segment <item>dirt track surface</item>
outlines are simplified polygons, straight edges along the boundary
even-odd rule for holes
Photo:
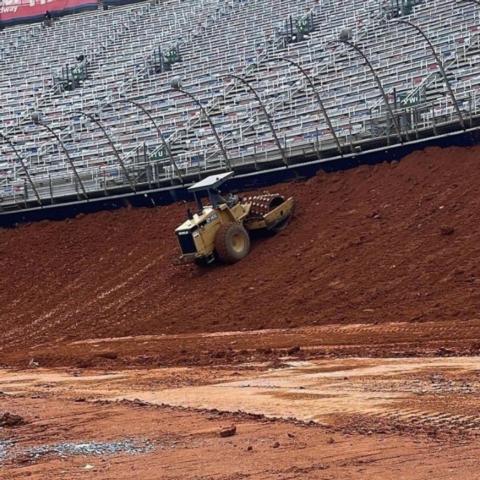
[[[296,216],[287,230],[274,237],[254,239],[252,253],[239,264],[200,269],[195,266],[175,267],[172,262],[178,252],[173,230],[185,216],[184,205],[100,213],[62,222],[44,222],[0,232],[0,366],[0,424],[0,477],[7,479],[106,479],[287,480],[394,480],[479,479],[480,421],[478,410],[480,390],[480,273],[478,265],[480,254],[480,147],[419,152],[397,164],[361,168],[270,188],[296,198]],[[236,435],[221,438],[220,430],[235,423]]]
[[[252,364],[235,366],[173,368],[108,371],[95,371],[32,369],[25,371],[0,371],[0,411],[7,410],[23,417],[25,424],[12,428],[0,428],[0,462],[4,479],[43,478],[147,479],[288,480],[299,479],[318,480],[351,479],[386,480],[402,478],[410,480],[478,478],[480,423],[477,400],[480,390],[480,361],[478,357],[459,358],[363,359],[321,360],[309,362],[286,359],[282,368],[273,368]],[[219,432],[232,425],[236,425],[236,434],[223,438]]]
[[[272,238],[258,238],[249,257],[234,266],[200,269],[195,266],[177,267],[171,264],[178,251],[173,230],[184,218],[184,207],[180,205],[149,209],[106,212],[62,222],[44,222],[0,231],[0,362],[6,353],[23,351],[31,347],[93,338],[297,327],[302,326],[395,322],[469,321],[477,318],[480,304],[480,274],[477,261],[480,256],[480,183],[479,147],[469,149],[431,149],[413,154],[398,164],[360,167],[343,173],[323,174],[308,181],[281,185],[270,190],[293,195],[297,202],[297,216],[286,231]]]
[[[335,480],[339,479],[388,480],[406,479],[411,480],[452,479],[464,478],[478,480],[478,458],[480,451],[479,445],[466,441],[447,443],[427,438],[417,439],[389,434],[379,436],[345,435],[326,432],[319,428],[305,427],[291,424],[244,419],[225,415],[211,415],[165,408],[134,407],[127,405],[105,406],[56,400],[40,399],[22,402],[18,410],[37,410],[32,424],[16,430],[18,452],[22,452],[36,444],[43,434],[43,445],[54,445],[65,442],[80,443],[95,441],[110,442],[115,439],[128,437],[155,444],[153,452],[143,454],[79,455],[63,458],[50,454],[33,460],[25,454],[5,463],[2,468],[2,479],[9,480],[29,479],[42,480],[46,479],[145,480],[212,480]],[[231,438],[220,438],[218,432],[233,422],[237,425],[237,435]]]
[[[274,365],[280,362],[283,356],[293,354],[299,359],[363,356],[379,357],[392,356],[402,357],[419,355],[434,356],[477,355],[480,350],[480,319],[414,323],[404,322],[373,324],[338,324],[295,328],[222,332],[149,335],[98,338],[69,341],[61,340],[2,354],[3,364],[14,366],[60,366],[69,365],[83,369],[97,366],[105,369],[126,368],[136,366],[154,367],[186,365],[216,366],[227,362],[234,364],[256,361],[262,361]]]

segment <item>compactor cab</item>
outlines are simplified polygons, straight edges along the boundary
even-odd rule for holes
[[[183,263],[194,261],[199,264],[206,264],[218,259],[225,263],[234,263],[242,259],[250,252],[250,240],[249,231],[261,229],[276,231],[283,229],[287,224],[292,214],[294,205],[293,198],[286,200],[281,195],[267,194],[249,197],[241,200],[238,196],[230,194],[223,196],[220,190],[220,186],[233,175],[233,171],[210,176],[188,188],[195,198],[196,212],[188,211],[188,219],[175,230],[182,254],[179,260]],[[200,192],[206,192],[209,200],[209,205],[203,205]]]

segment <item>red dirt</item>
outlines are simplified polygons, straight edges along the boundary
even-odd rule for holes
[[[446,444],[429,438],[410,438],[394,434],[367,435],[330,433],[322,429],[285,423],[246,419],[218,414],[207,414],[172,409],[119,404],[76,403],[68,400],[35,398],[37,399],[9,399],[7,406],[29,417],[31,423],[15,430],[15,449],[17,456],[2,465],[2,480],[31,479],[60,479],[69,480],[89,478],[99,480],[126,479],[165,480],[196,479],[241,480],[245,479],[266,480],[318,480],[349,479],[387,480],[402,479],[428,480],[433,478],[478,480],[478,457],[480,449],[477,443],[456,439]],[[70,456],[60,458],[52,454],[35,458],[24,454],[24,450],[36,445],[53,445],[65,442],[114,441],[127,438],[150,441],[156,446],[152,452],[138,455]],[[237,435],[227,438],[221,438],[218,431],[233,422],[237,425]],[[5,400],[0,398],[0,409],[5,406]]]
[[[287,230],[274,237],[254,240],[250,256],[234,266],[218,266],[201,269],[195,266],[176,267],[171,262],[179,252],[173,230],[185,218],[184,206],[178,205],[148,209],[98,213],[63,222],[43,222],[0,231],[0,352],[22,351],[35,345],[97,337],[192,332],[245,330],[332,324],[469,320],[477,318],[480,302],[480,273],[477,260],[480,256],[480,183],[479,146],[471,149],[430,149],[414,153],[398,164],[360,167],[350,171],[320,175],[308,181],[279,185],[268,190],[294,195],[297,202],[296,216]]]

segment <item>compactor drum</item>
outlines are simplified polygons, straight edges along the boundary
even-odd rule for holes
[[[293,213],[294,203],[293,198],[285,199],[282,195],[266,193],[261,195],[248,197],[241,199],[237,196],[229,194],[224,198],[220,193],[219,188],[234,172],[229,172],[208,177],[189,188],[195,198],[197,209],[196,213],[188,212],[188,219],[175,230],[182,253],[179,263],[195,262],[199,264],[207,264],[217,259],[225,263],[235,263],[248,255],[250,248],[250,237],[249,232],[255,230],[265,230],[273,232],[278,232],[286,227]],[[202,191],[207,192],[210,204],[203,205],[198,193]]]

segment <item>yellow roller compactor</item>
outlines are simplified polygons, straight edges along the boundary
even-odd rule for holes
[[[224,197],[218,188],[233,175],[233,171],[210,176],[188,188],[193,194],[196,202],[197,212],[193,213],[189,210],[187,220],[175,230],[180,246],[182,254],[178,263],[196,262],[198,264],[207,264],[212,262],[216,259],[229,264],[239,261],[249,253],[250,247],[250,231],[259,230],[278,232],[286,227],[293,213],[294,201],[291,197],[285,200],[282,195],[266,193],[241,199],[235,195],[229,194]],[[203,205],[199,192],[207,192],[210,205]]]

